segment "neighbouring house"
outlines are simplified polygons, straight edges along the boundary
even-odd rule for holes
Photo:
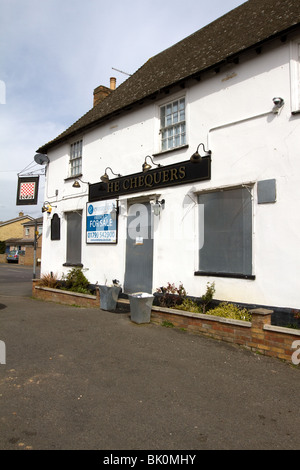
[[[21,239],[23,236],[23,223],[32,221],[33,219],[30,215],[25,215],[21,210],[18,217],[4,221],[0,222],[0,241],[3,242],[3,246],[5,244],[5,253],[0,254],[0,262],[6,262],[6,253],[10,250],[10,245],[5,243],[9,239],[13,238],[16,239]],[[21,249],[20,245],[16,245],[16,249]]]
[[[23,212],[19,212],[19,216],[15,218],[6,221],[0,222],[0,239],[1,241],[5,241],[10,238],[22,238],[23,236],[23,224],[27,222],[33,221],[33,217],[26,215],[25,216]]]
[[[100,86],[94,90],[94,107],[60,135],[39,148],[38,152],[48,156],[46,179],[44,223],[41,272],[65,273],[73,266],[83,267],[90,282],[104,284],[118,278],[125,293],[152,292],[168,283],[183,284],[189,295],[199,297],[204,294],[208,282],[216,284],[216,299],[258,306],[266,306],[287,309],[299,309],[300,223],[300,11],[299,0],[249,0],[227,14],[150,59],[117,88],[113,79],[110,88]]]
[[[19,250],[20,252],[18,263],[24,265],[32,266],[34,262],[34,256],[38,265],[41,259],[42,236],[43,228],[43,217],[39,217],[41,218],[29,220],[22,224],[22,237],[18,238],[13,237],[6,240],[6,252],[13,250]],[[36,247],[35,246],[35,231],[36,233]],[[34,255],[34,247],[36,250]]]

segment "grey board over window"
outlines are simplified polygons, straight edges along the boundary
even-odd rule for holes
[[[81,266],[81,255],[82,233],[82,213],[73,211],[75,212],[66,212],[67,230],[67,236],[66,257],[66,261],[65,265],[72,266]]]
[[[60,219],[58,215],[59,214],[54,214],[51,220],[51,240],[60,240]]]
[[[202,235],[201,245],[199,252],[199,271],[194,274],[201,275],[221,275],[233,277],[253,277],[252,268],[252,197],[249,188],[241,188],[226,190],[220,190],[212,192],[204,193],[198,196],[199,208],[199,231]]]

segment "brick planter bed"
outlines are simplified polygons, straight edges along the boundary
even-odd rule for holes
[[[299,341],[299,346],[297,345],[298,350],[300,346],[300,330],[293,329],[276,326],[271,325],[271,316],[274,311],[261,308],[251,310],[252,318],[251,322],[230,319],[204,314],[197,314],[174,309],[152,306],[151,320],[153,323],[162,324],[165,320],[171,323],[177,328],[181,328],[194,333],[204,335],[219,340],[233,343],[264,355],[275,357],[293,364],[292,356],[296,349],[295,345],[293,346],[294,341]]]
[[[60,289],[55,289],[46,287],[42,287],[37,285],[39,281],[38,279],[33,280],[32,291],[32,297],[38,299],[60,303],[70,305],[76,305],[81,307],[85,307],[100,308],[100,298],[99,289],[96,289],[96,295],[90,295],[78,293]]]
[[[165,321],[170,322],[174,327],[184,329],[191,332],[204,335],[219,340],[235,344],[264,355],[274,357],[293,364],[292,355],[300,346],[300,330],[271,325],[271,316],[274,311],[261,308],[250,310],[252,317],[252,321],[250,322],[225,318],[204,314],[198,314],[174,309],[155,306],[153,304],[151,314],[151,322],[157,324],[161,324]],[[32,291],[33,298],[65,304],[85,307],[100,308],[100,294],[98,289],[96,289],[96,296],[37,286],[39,279],[33,280]],[[294,341],[299,341],[299,345],[293,346]]]

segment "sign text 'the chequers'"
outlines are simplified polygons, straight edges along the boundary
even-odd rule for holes
[[[107,199],[138,192],[183,184],[210,179],[211,175],[211,161],[210,157],[203,157],[199,163],[193,163],[188,161],[166,166],[162,166],[159,168],[126,176],[115,178],[106,183],[101,182],[89,185],[89,202],[92,202]]]

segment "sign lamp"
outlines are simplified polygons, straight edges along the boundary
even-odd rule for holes
[[[101,179],[102,182],[107,183],[109,181],[109,177],[107,173],[107,170],[110,170],[111,171],[113,175],[120,177],[122,176],[122,175],[114,173],[110,167],[107,167],[105,170],[104,176],[103,174],[100,179]]]
[[[202,157],[199,153],[199,147],[202,146],[204,151],[205,152],[209,155],[211,155],[211,151],[210,150],[206,150],[204,144],[202,143],[200,143],[197,148],[196,152],[191,156],[190,161],[193,163],[197,163],[201,161]]]
[[[153,164],[159,167],[163,166],[160,164],[158,164],[154,163],[154,162],[151,156],[147,155],[149,156],[146,156],[145,160],[142,166],[142,171],[145,172],[146,172],[152,168],[152,167],[148,162],[147,164],[147,160],[149,157],[152,163]]]

